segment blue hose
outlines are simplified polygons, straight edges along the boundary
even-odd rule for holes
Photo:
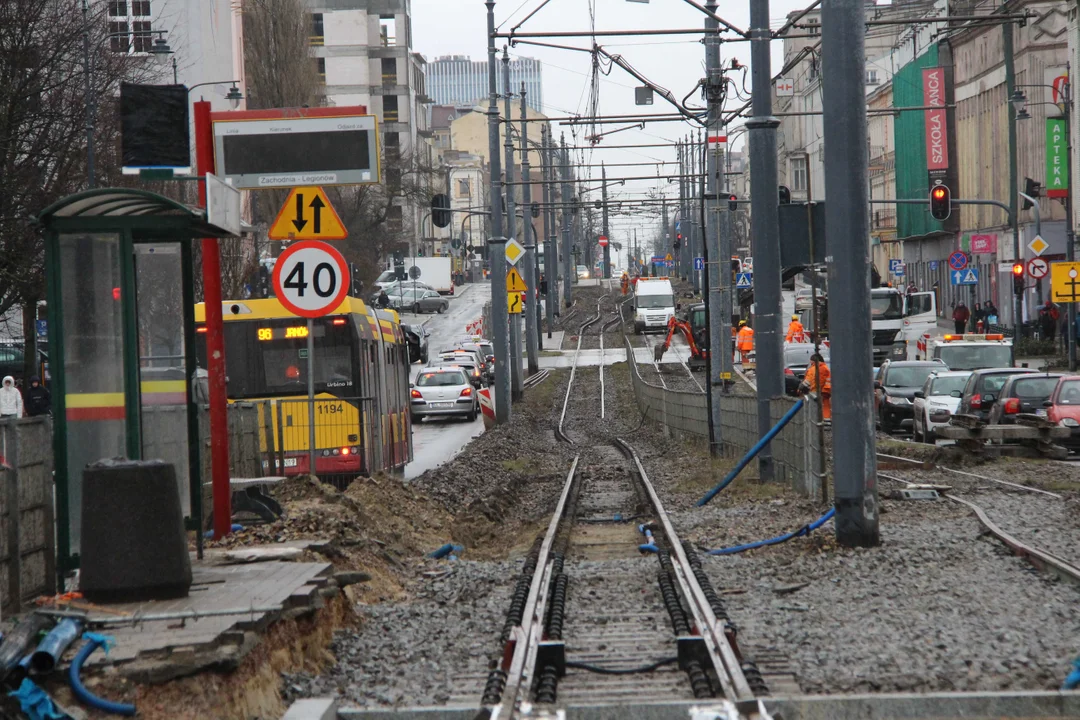
[[[639,551],[645,553],[656,553],[658,551],[652,531],[647,525],[643,524],[638,526],[638,531],[645,536],[646,542],[638,546]]]
[[[137,713],[134,704],[117,703],[104,699],[92,694],[82,683],[80,676],[82,665],[98,647],[104,646],[107,654],[111,640],[104,636],[88,632],[83,635],[83,639],[87,641],[79,651],[73,661],[69,669],[69,680],[73,693],[84,704],[107,713],[133,717]]]
[[[439,559],[447,557],[456,552],[459,553],[464,550],[463,546],[452,544],[454,543],[447,543],[428,554],[428,558]]]
[[[695,504],[699,507],[704,506],[735,479],[738,475],[749,463],[786,425],[805,404],[804,400],[799,399],[795,404],[764,437],[760,439],[728,474],[721,483],[712,489],[701,499]]]
[[[724,548],[708,551],[708,555],[728,555],[740,553],[745,551],[767,546],[779,544],[800,536],[809,534],[832,518],[835,513],[835,508],[831,508],[827,513],[808,525],[802,527],[797,530],[772,538],[751,543]]]
[[[1080,689],[1080,658],[1078,658],[1073,661],[1073,668],[1065,680],[1062,686],[1061,690],[1073,690]]]

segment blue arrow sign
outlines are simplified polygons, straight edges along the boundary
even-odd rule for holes
[[[749,289],[753,287],[752,273],[738,273],[736,277],[736,289]]]
[[[950,268],[954,271],[964,270],[968,264],[968,259],[967,254],[960,250],[956,250],[949,256],[948,260]],[[961,283],[953,283],[957,285]]]
[[[695,257],[693,260],[693,264],[694,270],[704,270],[705,266],[705,262],[703,257]]]
[[[974,267],[970,267],[965,269],[951,271],[950,276],[953,285],[976,285],[979,280],[978,268]]]

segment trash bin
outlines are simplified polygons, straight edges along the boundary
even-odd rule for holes
[[[83,492],[79,591],[91,602],[129,602],[186,597],[193,581],[174,466],[159,460],[137,461],[115,459],[101,461],[87,467],[83,473]]]

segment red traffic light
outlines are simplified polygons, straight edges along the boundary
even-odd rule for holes
[[[930,211],[933,218],[939,221],[943,221],[949,218],[951,211],[951,194],[949,188],[944,185],[940,184],[934,186],[930,192]]]
[[[1014,276],[1019,277],[1023,276],[1024,272],[1025,272],[1023,263],[1017,262],[1012,265],[1012,272]]]
[[[947,195],[947,191],[942,187],[938,186],[932,192],[932,198],[939,201],[944,199]]]
[[[729,194],[729,211],[734,212],[737,210],[737,195],[733,194]]]

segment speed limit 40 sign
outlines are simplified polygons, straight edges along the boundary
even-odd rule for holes
[[[334,247],[320,241],[304,241],[291,244],[278,258],[275,264],[272,280],[276,296],[285,308],[298,316],[310,318],[321,317],[334,311],[347,296],[349,284],[348,266],[346,260]]]

